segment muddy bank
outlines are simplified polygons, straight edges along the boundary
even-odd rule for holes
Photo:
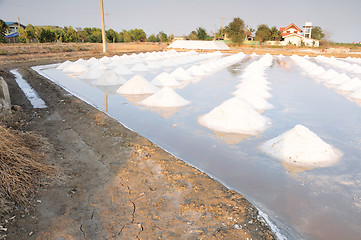
[[[0,74],[9,85],[12,103],[23,107],[24,130],[36,132],[46,138],[50,146],[47,160],[62,171],[51,185],[42,187],[33,201],[33,205],[2,216],[0,225],[8,227],[8,231],[0,234],[7,239],[182,239],[275,239],[274,235],[253,206],[241,195],[226,188],[198,170],[175,158],[139,135],[125,128],[116,121],[73,96],[31,70],[29,66],[53,63],[60,60],[49,59],[37,60],[30,62],[2,64]],[[49,108],[43,109],[32,109],[31,105],[17,86],[12,75],[8,71],[16,67],[23,76],[46,103]],[[8,220],[15,214],[15,219]]]

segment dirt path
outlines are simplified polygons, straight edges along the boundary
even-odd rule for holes
[[[139,135],[125,128],[118,122],[71,95],[30,69],[30,66],[55,62],[47,59],[33,62],[9,63],[0,67],[0,74],[8,82],[13,104],[22,106],[26,115],[26,130],[38,132],[47,139],[52,149],[48,160],[63,171],[51,186],[44,186],[34,200],[34,207],[15,211],[15,220],[9,220],[7,233],[0,232],[0,239],[274,239],[275,237],[253,206],[241,195],[228,189],[205,174],[177,159]],[[47,109],[33,109],[23,94],[14,82],[14,78],[8,71],[16,67],[24,77],[48,105]],[[5,225],[4,221],[11,215],[2,216],[0,225]]]

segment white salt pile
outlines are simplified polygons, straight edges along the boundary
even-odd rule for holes
[[[192,40],[193,41],[187,40],[177,40],[168,46],[168,48],[173,48],[192,49],[200,49],[219,50],[225,50],[230,48],[222,41],[210,41]]]
[[[151,83],[156,86],[161,86],[161,87],[165,86],[172,87],[180,86],[180,84],[173,76],[166,72],[163,72],[154,78],[154,79]]]
[[[193,79],[192,78],[192,76],[185,70],[181,67],[179,67],[172,72],[171,73],[172,76],[177,80],[184,81]]]
[[[97,67],[92,67],[88,69],[80,75],[79,76],[80,79],[97,79],[99,78],[104,74],[105,70]]]
[[[190,103],[190,101],[186,100],[179,95],[172,89],[168,87],[164,87],[151,96],[140,102],[138,103],[151,107],[180,107],[186,105]]]
[[[106,71],[100,78],[92,82],[93,84],[98,85],[105,85],[109,86],[116,85],[121,85],[125,83],[127,81],[122,77],[117,75],[115,72],[111,71]]]
[[[344,73],[340,73],[342,74],[339,74],[339,76],[337,76],[327,81],[328,84],[337,85],[339,85],[347,81],[351,80],[351,78],[345,74]]]
[[[123,64],[119,64],[113,71],[118,74],[121,75],[128,75],[133,74],[133,72]]]
[[[187,73],[191,74],[189,75],[199,76],[206,75],[206,73],[198,66],[194,66],[190,67],[188,70],[187,68]]]
[[[355,77],[355,78],[352,79],[348,81],[346,81],[339,86],[338,89],[344,91],[351,91],[355,90],[359,88],[361,88],[361,81],[360,79]]]
[[[330,69],[328,70],[323,74],[319,77],[321,78],[324,79],[331,79],[338,76],[340,74],[338,73],[334,70],[332,69]]]
[[[124,94],[150,94],[155,93],[158,89],[158,88],[154,86],[146,80],[146,79],[139,75],[136,75],[125,83],[122,86],[117,89],[117,93]]]
[[[236,91],[237,95],[235,95],[238,99],[243,100],[246,102],[256,110],[268,110],[273,108],[273,105],[272,105],[265,100],[265,99],[258,95],[250,89],[250,91],[243,91],[241,94],[239,90]],[[258,90],[253,90],[256,91]]]
[[[72,63],[72,62],[68,60],[59,65],[56,69],[61,70],[62,70],[67,67],[71,65]]]
[[[245,102],[236,98],[231,98],[220,105],[216,107],[208,113],[198,118],[199,123],[204,126],[208,128],[219,132],[232,133],[246,134],[251,135],[255,135],[265,130],[270,121],[267,118],[261,115]]]
[[[64,73],[65,72],[72,73],[81,73],[86,71],[87,69],[87,68],[84,64],[80,63],[73,62],[75,63],[70,64],[63,68]]]
[[[361,99],[361,89],[359,90],[358,90],[354,92],[349,95],[351,98],[360,99]]]
[[[336,162],[342,155],[341,151],[326,143],[314,133],[307,128],[301,125],[296,125],[294,128],[264,143],[260,147],[261,150],[272,157],[284,162],[301,166],[310,166],[317,167],[328,166]]]
[[[149,68],[143,63],[138,63],[134,65],[130,70],[134,72],[140,72],[144,71],[144,72],[149,70]]]

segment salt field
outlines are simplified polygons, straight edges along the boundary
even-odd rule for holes
[[[242,194],[266,215],[279,230],[280,238],[293,239],[360,239],[361,233],[361,134],[361,60],[353,58],[341,59],[322,57],[283,56],[235,54],[184,52],[169,51],[153,52],[85,60],[67,61],[61,64],[33,67],[39,73],[90,104],[103,111],[164,149],[179,158],[205,172],[228,187]]]

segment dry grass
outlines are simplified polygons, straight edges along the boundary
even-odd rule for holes
[[[45,154],[40,151],[42,144],[36,136],[18,131],[10,130],[0,126],[0,191],[7,199],[16,203],[20,203],[25,204],[29,203],[31,198],[36,191],[36,189],[41,183],[42,176],[47,175],[49,176],[55,172],[55,168],[44,163]]]

